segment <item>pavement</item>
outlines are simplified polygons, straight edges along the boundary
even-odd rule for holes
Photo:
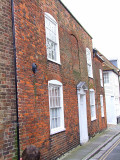
[[[81,146],[80,145],[77,147],[73,149],[59,158],[58,160],[94,160],[99,159],[100,156],[105,153],[107,149],[111,147],[119,138],[120,140],[120,124],[116,124],[118,125],[109,125],[107,128],[107,129],[100,133],[97,133],[95,137],[91,138],[88,142]]]

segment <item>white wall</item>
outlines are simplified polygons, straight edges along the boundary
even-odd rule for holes
[[[117,116],[120,116],[120,111],[119,96],[119,86],[118,75],[116,74],[112,71],[105,71],[109,73],[109,83],[105,84],[104,85],[105,89],[106,105],[107,119],[107,123],[110,124],[117,124]]]
[[[106,95],[106,106],[107,120],[107,124],[115,124],[116,125],[117,124],[116,111],[114,101],[114,97],[112,96]]]

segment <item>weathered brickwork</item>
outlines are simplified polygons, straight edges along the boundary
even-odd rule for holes
[[[96,56],[94,57],[94,61],[93,65],[95,78],[96,90],[96,101],[97,109],[98,109],[96,113],[97,113],[98,125],[98,131],[104,130],[107,126],[106,117],[106,111],[105,96],[104,87],[101,87],[100,80],[100,73],[99,69],[101,69],[103,71],[102,65],[103,61],[98,57]],[[100,96],[101,95],[103,95],[103,99],[104,113],[104,117],[102,117],[101,112]],[[100,54],[98,50],[97,52]]]
[[[95,79],[88,79],[87,67],[86,58],[86,48],[90,49],[92,54],[92,39],[80,25],[76,21],[59,1],[48,1],[50,0],[42,1],[35,0],[33,1],[17,0],[14,2],[15,6],[15,18],[17,58],[18,92],[19,115],[20,129],[20,146],[21,152],[27,146],[25,145],[34,144],[40,148],[41,152],[41,159],[55,159],[64,153],[75,147],[80,144],[79,135],[78,105],[77,98],[77,93],[76,88],[77,84],[81,81],[85,81],[89,88],[93,87],[96,91],[95,84]],[[48,94],[48,81],[54,79],[60,81],[63,85],[64,111],[65,122],[65,126],[66,130],[60,133],[54,135],[50,135],[50,122]],[[49,13],[55,18],[58,23],[60,48],[60,57],[61,65],[52,62],[47,60],[46,48],[45,27],[45,19],[44,15],[45,11]],[[98,121],[91,122],[89,99],[89,89],[87,92],[87,100],[88,124],[89,134],[91,135],[99,131],[98,126]],[[38,71],[34,75],[31,69],[32,63],[36,63],[38,67],[37,69]]]
[[[15,88],[15,77],[14,72],[15,74],[14,61],[13,45],[12,26],[11,7],[11,1],[9,0],[2,0],[0,3],[1,3],[0,12],[0,19],[1,23],[0,28],[0,160],[11,160],[15,158],[16,149],[16,115]]]
[[[81,81],[87,82],[88,90],[86,93],[87,97],[87,110],[88,128],[89,136],[92,136],[96,133],[106,128],[106,117],[101,119],[100,104],[98,104],[97,119],[91,122],[90,102],[89,89],[91,88],[95,90],[96,100],[96,104],[100,101],[97,96],[105,91],[100,88],[97,79],[100,76],[95,73],[99,70],[97,66],[101,67],[101,62],[97,61],[97,59],[93,59],[92,38],[75,19],[59,0],[14,0],[15,31],[16,49],[17,76],[18,100],[19,131],[20,137],[20,155],[25,147],[30,144],[33,144],[40,148],[41,156],[41,160],[53,160],[80,144],[78,109],[77,90],[77,84]],[[0,87],[5,86],[4,93],[2,96],[7,111],[10,119],[16,120],[15,103],[15,88],[13,56],[12,36],[11,5],[12,4],[8,3],[8,9],[6,14],[10,12],[8,18],[9,26],[7,31],[3,27],[4,39],[5,43],[2,52],[3,54],[1,64],[1,70],[0,75],[2,76],[3,80]],[[52,135],[50,135],[50,119],[49,108],[48,85],[49,80],[59,80],[63,85],[64,116],[65,127],[65,131]],[[60,59],[61,65],[47,60],[45,29],[45,11],[54,17],[58,24],[60,49]],[[14,153],[14,140],[11,136],[15,135],[15,128],[14,121],[9,121],[8,127],[3,126],[4,129],[8,129],[8,133],[13,132],[9,138],[11,138],[12,142],[10,149],[6,147],[4,153],[0,153],[3,159],[5,154],[11,158]],[[89,78],[88,77],[86,55],[86,48],[89,48],[92,54],[93,68],[96,67],[93,73],[93,79]],[[37,66],[37,71],[34,75],[32,71],[32,65],[34,62]],[[2,129],[1,130],[2,135],[6,136],[6,132]],[[6,1],[2,0],[2,4],[6,6]],[[1,149],[5,143],[1,141]],[[5,111],[1,106],[1,113]],[[10,151],[11,155],[7,154],[11,149],[13,152]],[[6,116],[3,116],[1,123]],[[8,120],[4,120],[5,124]],[[6,66],[9,69],[6,71]],[[7,45],[8,48],[4,49]],[[4,97],[10,100],[4,99]],[[5,141],[9,143],[9,140]]]

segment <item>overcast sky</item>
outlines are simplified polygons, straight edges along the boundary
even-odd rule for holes
[[[99,51],[109,59],[118,59],[118,66],[120,69],[120,0],[61,0],[65,5],[71,12],[92,37],[93,39],[93,48],[95,48],[99,50]]]

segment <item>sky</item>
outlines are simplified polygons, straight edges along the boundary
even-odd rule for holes
[[[120,0],[61,0],[69,10],[75,17],[90,35],[92,36],[93,40],[93,48],[96,48],[100,52],[107,58],[110,60],[113,59],[118,59],[118,66],[120,69]]]

